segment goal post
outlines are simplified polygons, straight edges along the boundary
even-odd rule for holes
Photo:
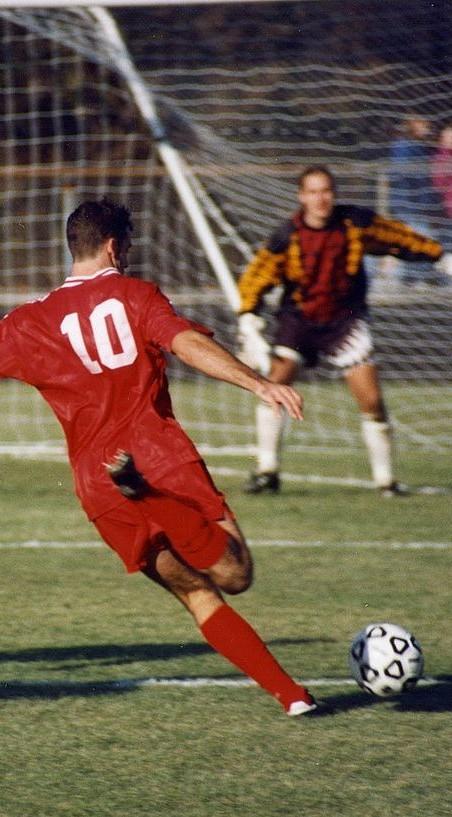
[[[93,6],[90,12],[99,24],[100,32],[110,44],[116,55],[118,69],[124,77],[138,108],[149,128],[152,137],[155,141],[158,153],[172,180],[202,248],[232,309],[237,310],[239,306],[239,299],[237,288],[223,254],[195,194],[191,187],[189,177],[180,154],[170,143],[153,101],[151,88],[143,81],[136,69],[128,53],[114,20],[105,8]]]
[[[136,223],[132,267],[138,276],[155,280],[183,313],[213,328],[217,338],[233,351],[236,347],[237,278],[253,251],[296,206],[296,179],[302,164],[328,163],[337,177],[340,199],[389,211],[391,204],[392,169],[387,157],[387,137],[407,111],[415,108],[431,119],[437,132],[449,121],[451,71],[396,61],[342,65],[300,56],[256,52],[250,60],[239,43],[248,36],[242,4],[226,3],[185,3],[90,3],[0,3],[0,34],[4,57],[1,72],[2,155],[0,165],[0,223],[2,228],[0,302],[2,312],[61,283],[68,263],[64,239],[64,216],[84,198],[108,195],[126,202]],[[452,448],[450,401],[452,386],[450,350],[452,297],[450,288],[403,289],[390,262],[378,260],[373,266],[370,296],[378,358],[400,447],[446,453]],[[170,365],[178,414],[203,452],[237,455],[251,452],[254,444],[254,399],[250,396],[204,378],[173,361]],[[340,452],[344,474],[353,475],[362,447],[357,413],[336,373],[325,366],[315,373],[302,373],[308,421],[291,429],[288,448],[294,450]],[[58,431],[36,398],[25,396],[19,385],[0,383],[0,445],[58,443]],[[271,8],[277,4],[293,36],[298,22],[319,35],[317,3],[251,0],[252,13],[267,38],[279,36]],[[233,63],[222,57],[215,26],[222,24],[234,29],[229,48],[236,47]],[[452,240],[449,221],[439,208],[431,223],[442,240]],[[172,4],[178,7],[177,26],[167,12]],[[271,328],[274,306],[269,302],[267,318]]]

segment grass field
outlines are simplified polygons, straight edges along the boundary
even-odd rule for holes
[[[254,420],[255,398],[245,391],[201,377],[195,381],[172,379],[171,391],[177,416],[195,441],[213,447],[249,447],[254,440]],[[305,423],[292,423],[287,443],[304,450],[313,450],[316,456],[317,468],[323,468],[318,456],[319,446],[329,453],[324,462],[327,470],[330,466],[330,455],[339,450],[342,470],[351,475],[362,457],[362,447],[359,416],[352,398],[341,380],[312,380],[297,385],[303,395],[305,403]],[[442,383],[408,381],[385,382],[385,395],[396,434],[397,444],[401,450],[431,450],[439,453],[452,450],[452,384],[446,380]],[[37,392],[15,381],[1,381],[0,386],[0,444],[60,440],[61,432],[52,414]],[[346,445],[347,457],[342,456]]]
[[[239,487],[249,462],[211,457],[210,463],[252,543],[256,567],[256,584],[232,604],[254,624],[280,660],[296,677],[312,682],[313,693],[335,704],[336,714],[316,720],[289,720],[271,698],[253,686],[181,685],[182,680],[210,679],[220,684],[239,681],[241,675],[206,646],[182,608],[141,576],[126,577],[118,560],[99,541],[73,498],[69,470],[65,464],[2,459],[0,556],[3,617],[0,698],[2,729],[0,817],[155,817],[281,817],[401,817],[424,814],[433,817],[451,814],[446,791],[451,789],[450,724],[452,705],[452,647],[450,581],[452,561],[450,494],[419,494],[399,500],[382,500],[366,487],[304,482],[286,478],[280,497],[243,497]],[[424,649],[427,675],[439,681],[400,698],[378,702],[350,683],[346,659],[350,639],[365,623],[386,618],[413,629]],[[448,458],[405,455],[402,477],[418,487],[426,481],[451,491]],[[288,452],[284,470],[289,474],[322,472],[322,462]]]

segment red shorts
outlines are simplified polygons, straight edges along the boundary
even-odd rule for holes
[[[140,500],[128,500],[93,520],[96,527],[102,538],[121,558],[128,572],[133,572],[143,569],[148,562],[151,553],[166,548],[174,550],[187,564],[196,569],[209,568],[223,555],[229,535],[217,522],[225,518],[233,518],[222,493],[217,490],[203,462],[197,461],[180,466],[151,486],[157,492]]]

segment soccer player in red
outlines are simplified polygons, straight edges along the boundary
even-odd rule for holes
[[[252,581],[252,557],[223,495],[216,489],[199,454],[173,415],[166,377],[164,352],[171,352],[185,363],[213,377],[249,390],[277,412],[284,410],[294,419],[302,418],[301,397],[290,386],[274,384],[247,367],[211,338],[209,330],[177,315],[167,299],[154,284],[124,276],[131,242],[132,225],[127,208],[107,200],[82,203],[68,218],[67,239],[74,262],[69,278],[44,298],[18,307],[0,321],[0,376],[16,378],[36,387],[52,408],[64,430],[77,493],[83,507],[107,544],[120,556],[129,572],[140,571],[172,593],[189,611],[209,644],[276,698],[290,716],[317,711],[313,697],[284,671],[251,626],[223,600],[222,593],[235,594],[245,591]]]
[[[366,207],[336,204],[335,179],[326,166],[310,166],[301,176],[299,186],[299,209],[292,218],[282,224],[249,263],[239,281],[241,300],[239,320],[239,336],[242,346],[241,358],[257,369],[269,371],[268,378],[275,383],[293,384],[301,362],[313,368],[322,356],[341,371],[361,413],[362,433],[368,452],[374,484],[383,496],[396,496],[403,493],[393,474],[391,428],[380,385],[377,367],[372,357],[373,345],[368,319],[366,274],[363,259],[364,254],[391,255],[409,262],[436,263],[440,258],[445,272],[449,272],[450,257],[438,242],[419,234],[403,223],[382,217]],[[282,413],[277,416],[262,403],[256,407],[256,420],[258,449],[257,467],[244,487],[245,493],[277,492],[280,486],[279,469],[285,417]],[[272,350],[262,334],[265,322],[259,314],[264,294],[278,285],[283,289]]]

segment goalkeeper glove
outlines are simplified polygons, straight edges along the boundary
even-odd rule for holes
[[[444,252],[440,259],[435,263],[435,267],[442,273],[448,276],[452,276],[452,253],[448,252]]]
[[[261,333],[265,326],[265,322],[263,318],[251,312],[247,312],[239,316],[238,321],[238,339],[240,346],[238,356],[240,360],[264,375],[268,374],[270,367],[270,355],[271,349],[270,345]]]
[[[107,472],[121,493],[126,497],[130,499],[141,499],[150,494],[150,487],[145,478],[136,468],[132,455],[123,451],[118,451],[114,457],[113,462],[105,464]]]

